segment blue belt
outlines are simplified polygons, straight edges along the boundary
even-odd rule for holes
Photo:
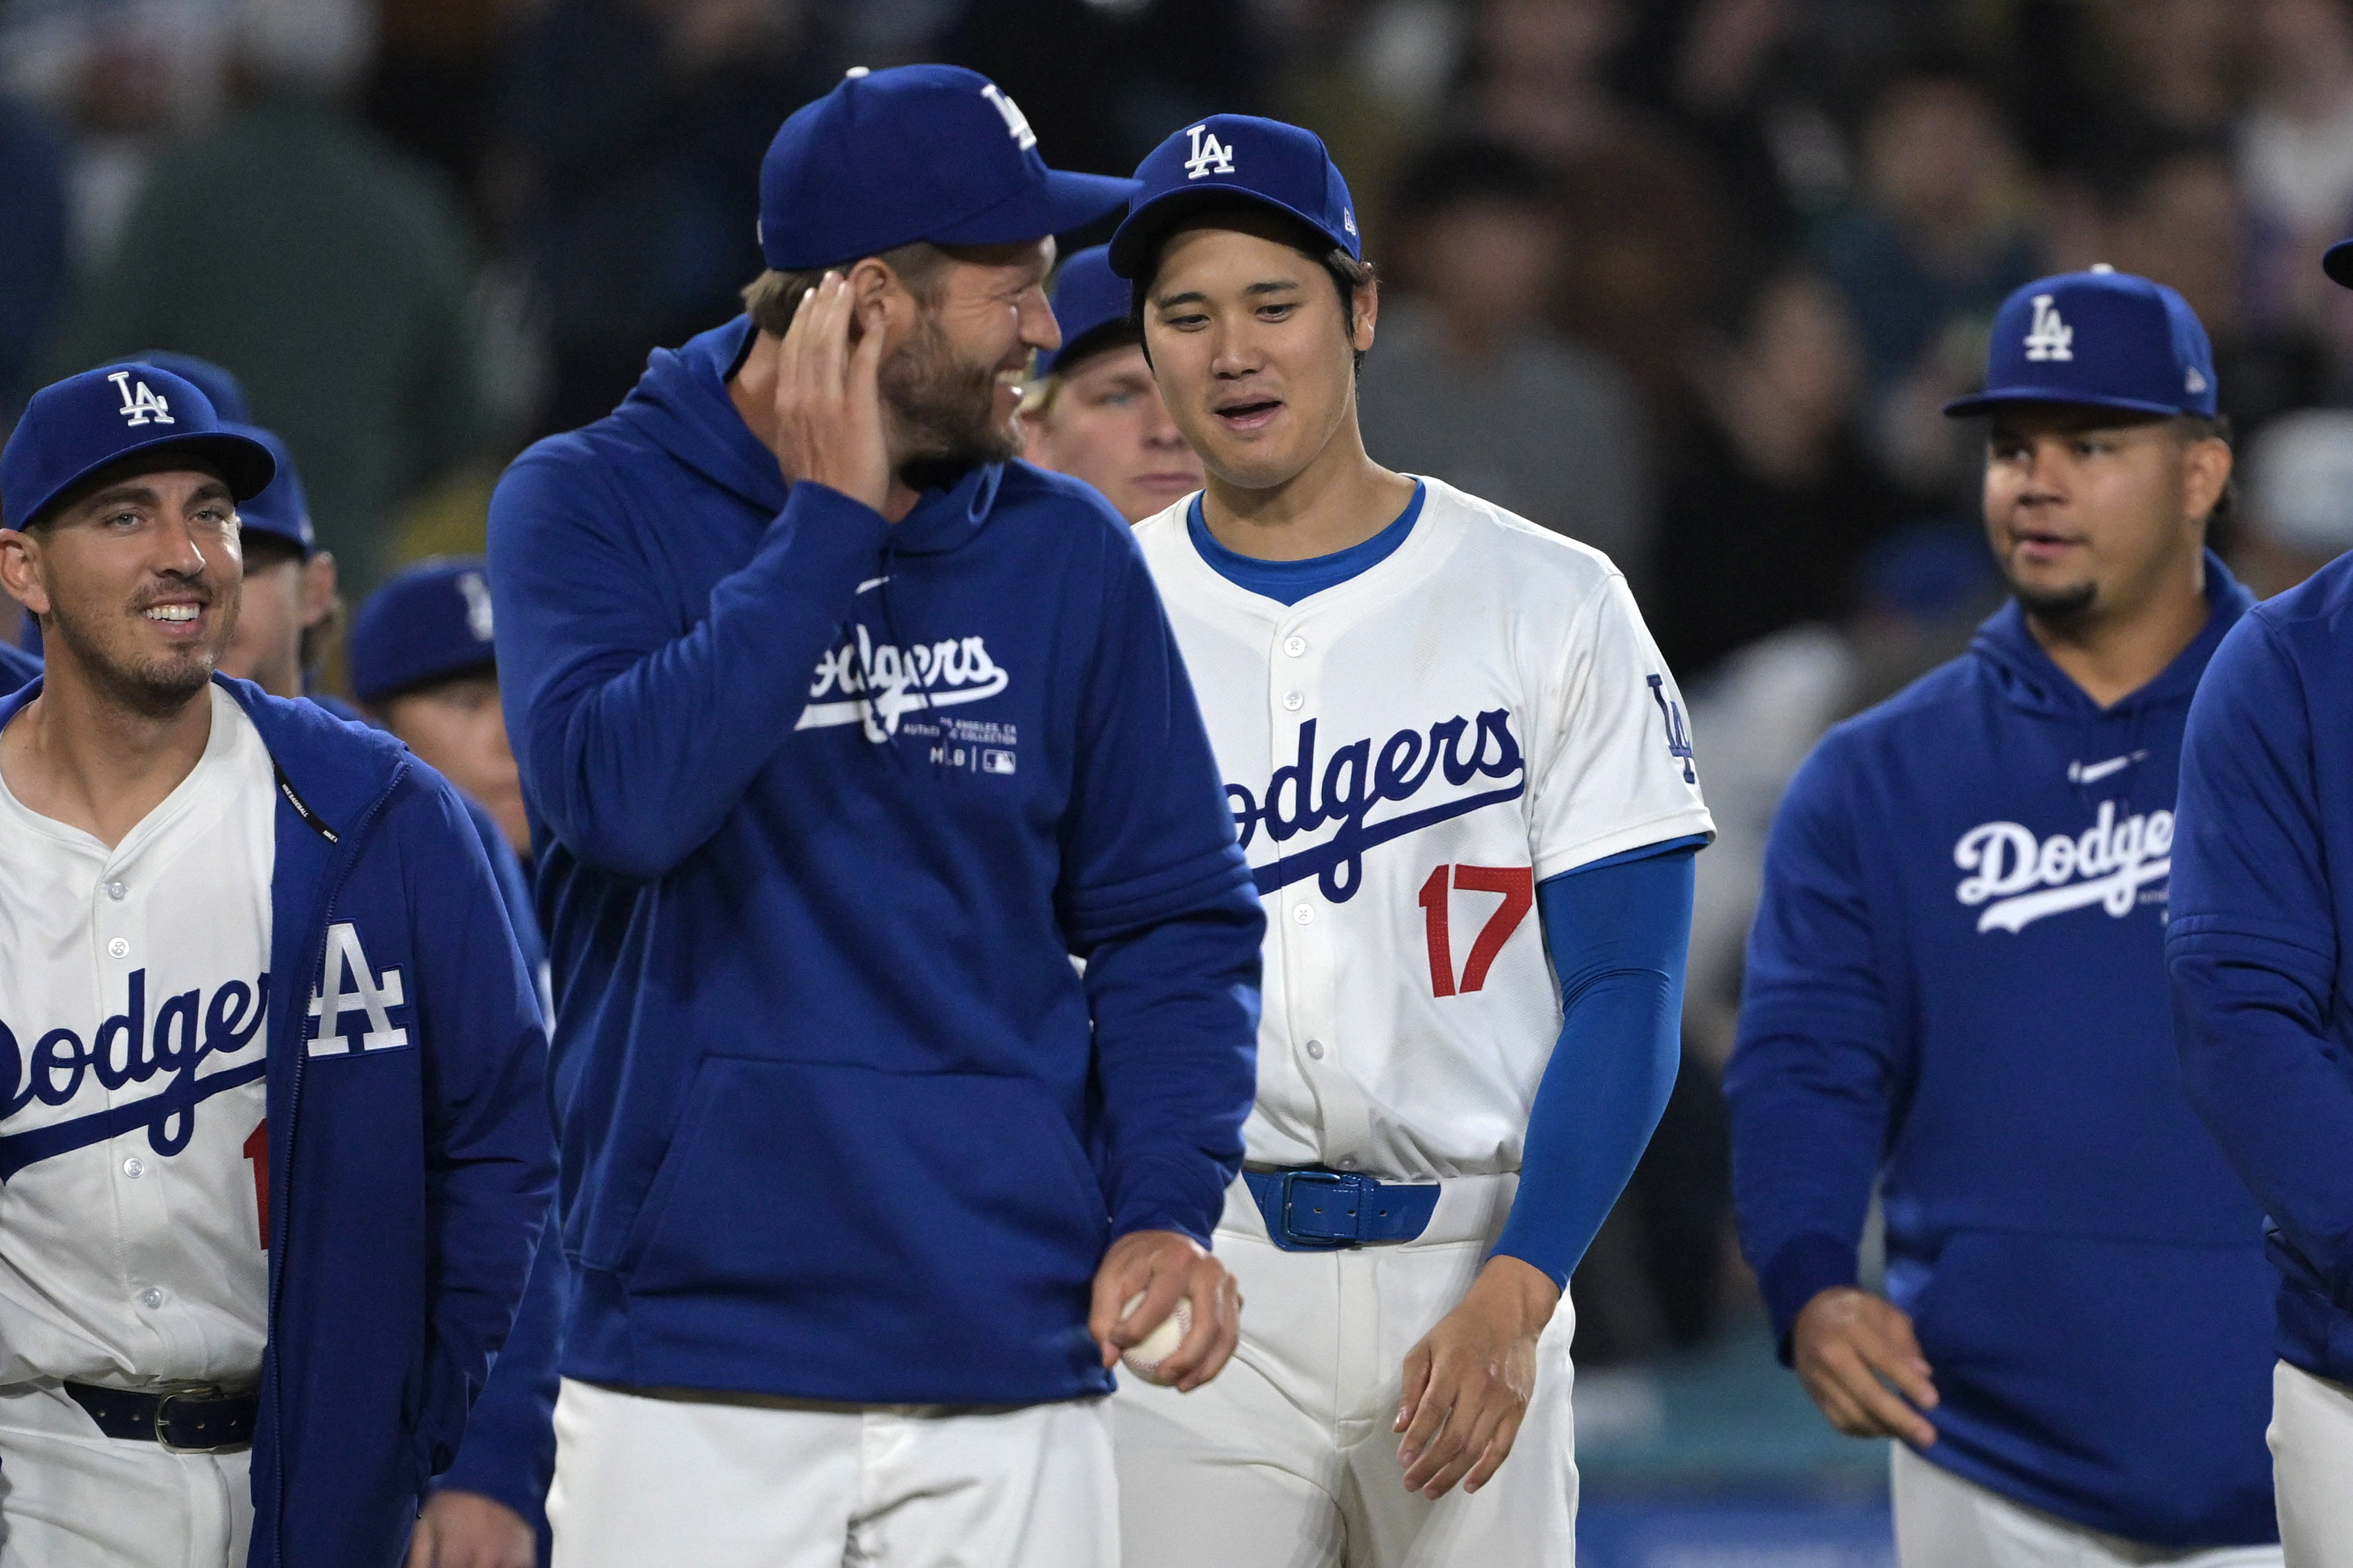
[[[1351,1248],[1371,1244],[1411,1241],[1421,1235],[1432,1217],[1441,1188],[1438,1184],[1388,1184],[1370,1177],[1316,1167],[1243,1172],[1243,1177],[1263,1217],[1271,1239],[1280,1250],[1313,1251]]]

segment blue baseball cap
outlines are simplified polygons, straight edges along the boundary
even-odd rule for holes
[[[2033,402],[2094,405],[2163,416],[2193,415],[2213,417],[2217,411],[2217,380],[2208,334],[2180,295],[2163,284],[2104,267],[2051,277],[2024,285],[2008,297],[1993,320],[1984,391],[1946,404],[1947,416],[1974,415],[2005,404]]]
[[[420,563],[396,574],[367,597],[354,617],[349,639],[348,667],[355,696],[372,705],[416,687],[494,668],[493,619],[483,557],[442,557]]]
[[[1321,139],[1303,128],[1256,116],[1219,114],[1187,127],[1166,139],[1140,163],[1135,174],[1141,187],[1108,247],[1110,265],[1117,276],[1134,279],[1154,262],[1162,239],[1201,205],[1239,197],[1267,206],[1297,220],[1354,258],[1362,258],[1361,241],[1347,185]]]
[[[1111,271],[1107,246],[1098,246],[1075,252],[1063,262],[1056,279],[1050,302],[1063,339],[1060,348],[1039,357],[1039,374],[1051,374],[1114,344],[1132,320],[1130,284]]]
[[[2326,274],[2334,281],[2346,288],[2353,288],[2353,239],[2346,239],[2332,246],[2324,253],[2323,267]]]
[[[90,370],[44,387],[33,395],[0,456],[0,525],[19,529],[38,519],[66,494],[98,473],[134,455],[179,447],[218,470],[240,504],[266,489],[275,473],[275,460],[268,447],[225,426],[201,389],[180,375],[146,363]]]
[[[242,532],[269,534],[298,548],[306,561],[316,550],[315,536],[299,472],[280,437],[264,427],[234,422],[226,427],[268,447],[276,462],[274,478],[259,493],[239,504]]]
[[[858,68],[826,95],[795,111],[779,129],[761,165],[758,239],[768,268],[790,271],[840,265],[917,241],[958,245],[1004,244],[1043,237],[1085,226],[1122,205],[1136,188],[1133,180],[1049,170],[1037,150],[1035,136],[1018,106],[987,78],[964,68],[924,64],[872,71]]]
[[[225,425],[250,425],[254,422],[246,394],[237,377],[226,368],[208,360],[172,351],[154,350],[110,363],[105,368],[116,369],[133,364],[150,365],[171,372],[195,384],[212,405],[216,415]]]

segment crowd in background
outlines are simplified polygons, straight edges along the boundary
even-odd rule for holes
[[[1363,428],[1377,460],[1444,479],[1605,550],[1623,567],[1686,691],[1721,839],[1702,859],[1683,1085],[1644,1169],[1578,1279],[1581,1360],[1630,1361],[1704,1337],[1747,1288],[1729,1258],[1717,1091],[1764,833],[1782,784],[1821,728],[1957,651],[2001,590],[1978,533],[1978,434],[1938,409],[1977,383],[1990,312],[2021,281],[2104,261],[2179,289],[2211,332],[2241,481],[2214,542],[2259,594],[2277,591],[2353,543],[2353,295],[2325,284],[2318,251],[2353,229],[2353,0],[0,0],[0,433],[35,386],[123,353],[176,350],[227,366],[301,465],[318,531],[356,595],[407,560],[480,550],[489,489],[522,444],[601,416],[629,390],[648,354],[727,318],[761,265],[753,233],[759,158],[784,115],[856,66],[941,58],[987,72],[1019,103],[1056,166],[1122,174],[1169,131],[1217,110],[1271,113],[1319,131],[1350,179],[1385,285],[1378,343],[1362,369]]]

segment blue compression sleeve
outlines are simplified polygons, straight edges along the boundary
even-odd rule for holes
[[[1532,1108],[1517,1196],[1495,1252],[1527,1261],[1563,1288],[1621,1193],[1665,1108],[1680,1063],[1680,1023],[1694,895],[1696,841],[1677,839],[1548,879],[1537,889],[1546,942],[1564,997],[1564,1023]]]

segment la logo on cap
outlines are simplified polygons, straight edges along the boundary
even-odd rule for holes
[[[1204,123],[1188,128],[1187,133],[1191,140],[1191,154],[1185,163],[1188,180],[1198,180],[1209,174],[1232,174],[1234,171],[1233,153]]]
[[[2028,361],[2072,361],[2073,328],[2065,324],[2055,309],[2053,296],[2046,293],[2034,296],[2031,302],[2033,313],[2030,330],[2023,340]]]
[[[491,598],[486,583],[481,574],[470,572],[458,576],[456,586],[466,602],[469,628],[478,642],[491,642],[494,636],[494,616]]]
[[[169,413],[168,400],[153,393],[143,380],[137,383],[135,394],[131,384],[132,372],[121,371],[110,374],[107,379],[116,384],[123,399],[120,411],[130,426],[139,426],[153,423],[168,425],[177,423]]]
[[[1037,139],[1025,116],[1016,104],[994,83],[987,83],[981,89],[982,95],[989,100],[1006,122],[1008,132],[1020,148],[1026,150],[1035,147]]]

